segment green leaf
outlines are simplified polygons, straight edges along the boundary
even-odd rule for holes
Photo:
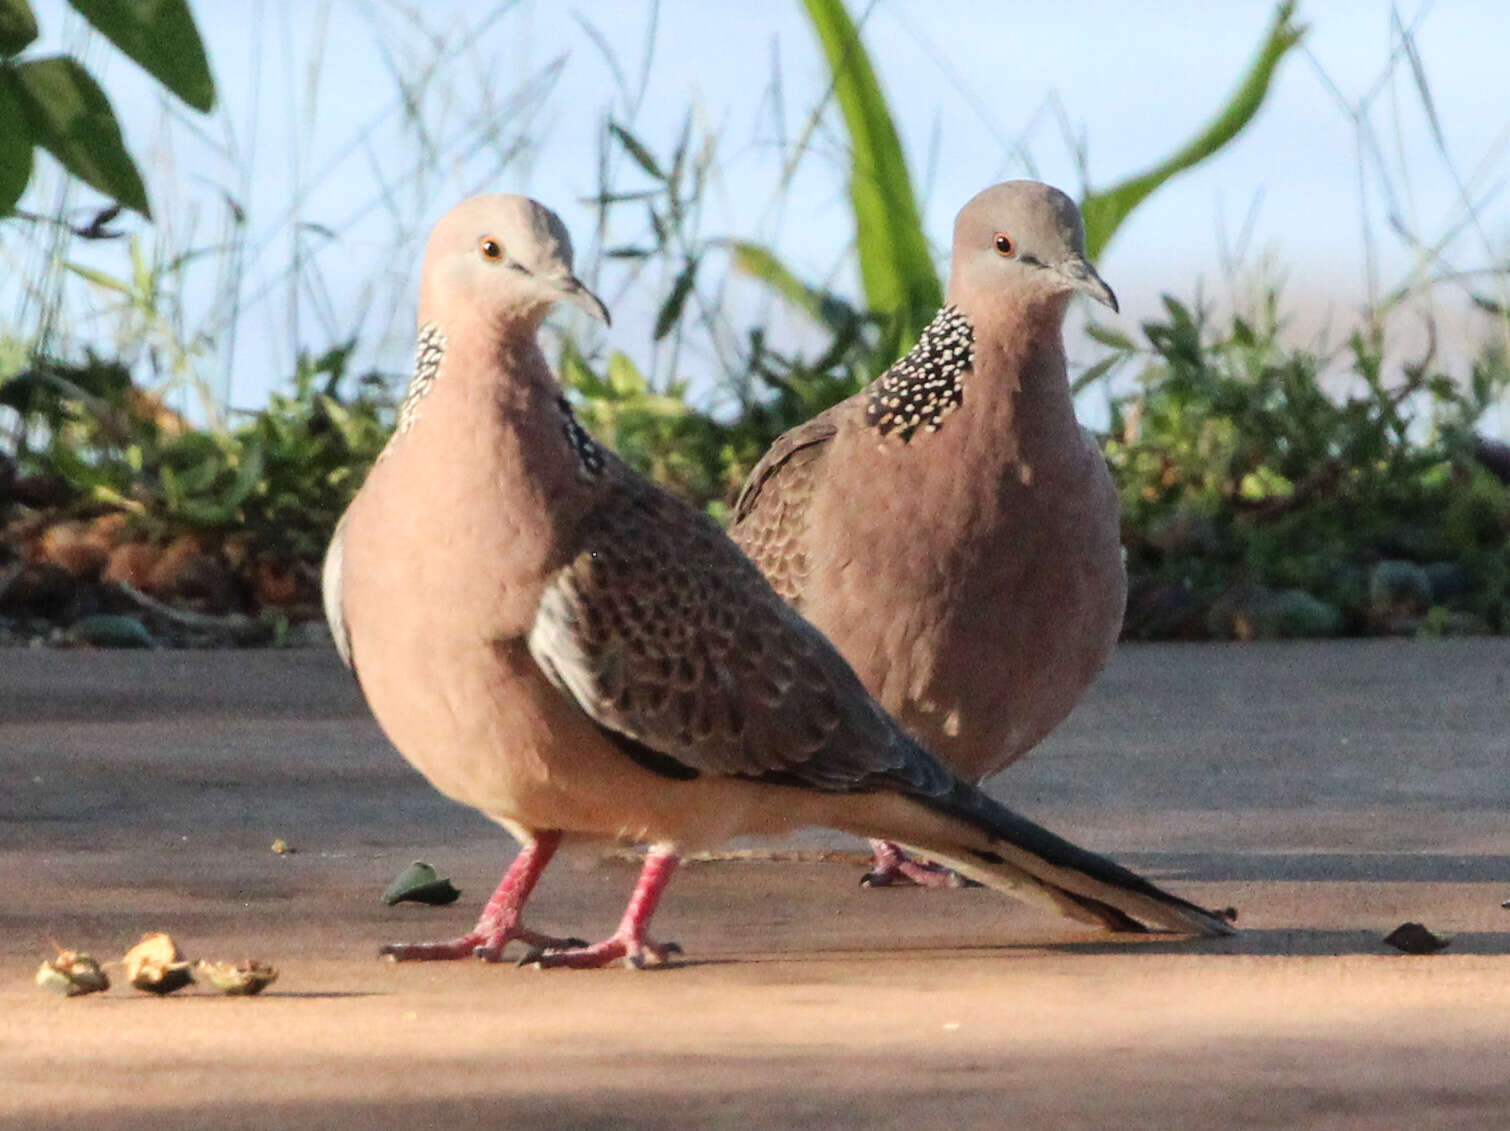
[[[106,95],[82,66],[68,57],[51,57],[15,65],[12,70],[33,140],[50,151],[70,173],[150,220],[151,216],[145,190],[134,163],[124,146],[117,122]]]
[[[250,438],[242,445],[236,476],[230,487],[221,499],[222,506],[232,511],[241,506],[253,493],[263,481],[265,466],[265,454],[261,444]]]
[[[665,177],[650,151],[633,135],[625,128],[614,122],[610,122],[609,127],[610,131],[641,168],[650,176],[658,181],[664,181]]]
[[[942,304],[943,291],[931,257],[902,147],[889,108],[856,28],[841,0],[805,0],[806,9],[824,52],[849,136],[852,156],[850,186],[862,280],[869,308],[898,317],[901,349],[908,349]]]
[[[745,241],[729,241],[734,269],[763,282],[797,309],[834,330],[852,325],[858,316],[854,309],[837,296],[803,282],[766,247]]]
[[[1158,166],[1102,192],[1088,192],[1081,203],[1085,229],[1087,256],[1097,259],[1126,217],[1147,197],[1172,177],[1211,157],[1246,127],[1265,99],[1279,62],[1303,38],[1305,27],[1292,22],[1296,0],[1287,0],[1276,7],[1265,41],[1242,81],[1220,113],[1192,140]]]
[[[0,0],[0,54],[16,55],[36,38],[38,30],[34,15],[27,0]]]
[[[129,284],[115,277],[93,268],[70,262],[64,264],[66,269],[95,284],[106,289],[115,291],[129,298],[134,297],[135,293]]]
[[[185,0],[69,0],[70,4],[124,53],[136,62],[186,104],[203,113],[209,112],[215,104],[215,88],[201,39]]]
[[[675,325],[679,318],[686,301],[692,290],[699,261],[696,257],[690,257],[674,282],[672,288],[658,314],[653,333],[653,340],[658,341],[665,337]]]
[[[1113,349],[1126,353],[1136,352],[1137,346],[1133,339],[1121,332],[1095,322],[1087,322],[1085,326],[1085,333],[1094,340]]]
[[[608,359],[607,380],[615,399],[629,399],[646,393],[647,383],[642,373],[628,356],[619,351],[613,351]]]
[[[1072,394],[1077,394],[1100,381],[1126,360],[1125,355],[1114,354],[1090,366],[1078,377],[1071,383]]]
[[[8,67],[0,65],[0,218],[10,214],[29,181],[33,163],[31,134]]]

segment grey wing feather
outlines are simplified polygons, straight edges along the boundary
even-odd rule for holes
[[[323,608],[337,651],[344,664],[354,671],[349,632],[346,623],[342,598],[342,577],[344,562],[344,515],[337,525],[323,562],[321,579]]]
[[[791,610],[711,519],[649,486],[627,479],[579,527],[577,553],[546,587],[528,642],[532,656],[551,680],[605,730],[700,773],[743,777],[841,792],[889,787],[930,792],[946,790],[953,777],[905,737],[867,694],[856,675],[822,635]]]

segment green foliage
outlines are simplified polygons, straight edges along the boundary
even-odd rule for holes
[[[209,113],[215,102],[215,89],[200,36],[184,0],[69,0],[70,4],[96,29],[182,101],[201,113]]]
[[[892,347],[905,352],[942,304],[943,289],[933,265],[904,152],[888,106],[864,46],[842,0],[805,0],[806,9],[825,55],[850,140],[849,187],[856,228],[857,250],[867,305],[872,310],[892,315],[898,321]]]
[[[15,453],[21,472],[50,476],[65,483],[79,510],[121,509],[150,531],[194,530],[247,533],[259,548],[287,557],[315,561],[321,556],[336,521],[386,441],[392,425],[391,401],[382,393],[388,381],[374,374],[359,379],[352,394],[343,395],[352,342],[300,361],[291,393],[274,393],[267,407],[226,432],[193,429],[133,385],[129,372],[117,362],[91,358],[82,366],[51,363],[37,366],[0,386],[0,399],[47,435],[42,447]]]
[[[1134,392],[1115,401],[1106,452],[1120,486],[1135,610],[1140,582],[1165,595],[1176,586],[1195,609],[1213,608],[1236,587],[1249,586],[1261,599],[1242,598],[1250,613],[1278,590],[1298,590],[1339,610],[1351,632],[1387,628],[1396,611],[1370,590],[1372,573],[1381,562],[1458,563],[1466,574],[1449,604],[1496,631],[1510,630],[1510,490],[1471,459],[1471,429],[1488,407],[1510,390],[1510,371],[1492,350],[1478,360],[1474,379],[1462,386],[1426,362],[1400,367],[1398,380],[1390,384],[1381,333],[1355,333],[1344,356],[1331,360],[1278,344],[1277,299],[1271,295],[1262,319],[1213,328],[1206,316],[1166,297],[1166,318],[1143,325],[1142,375]],[[1162,635],[1168,624],[1156,618],[1145,634]]]
[[[50,152],[72,175],[150,220],[150,208],[140,174],[124,144],[110,100],[85,68],[72,57],[17,58],[37,38],[37,25],[27,0],[0,0],[0,218],[11,213],[30,179],[33,148],[39,146]],[[203,113],[214,105],[214,88],[200,38],[185,0],[70,0],[74,7],[97,29],[183,101]]]
[[[932,261],[906,160],[886,99],[859,34],[842,0],[804,0],[807,11],[823,49],[850,142],[849,182],[859,264],[868,309],[895,317],[895,332],[882,339],[890,354],[906,351],[941,304],[943,289]],[[1094,260],[1133,210],[1172,177],[1207,160],[1241,133],[1261,107],[1281,60],[1302,39],[1305,29],[1294,22],[1296,0],[1279,3],[1256,57],[1226,105],[1197,136],[1156,167],[1104,191],[1087,191],[1082,201],[1088,255]],[[768,254],[764,269],[781,266]]]
[[[1265,39],[1243,79],[1221,111],[1195,138],[1150,170],[1103,191],[1088,191],[1081,202],[1088,256],[1095,260],[1127,217],[1144,200],[1172,177],[1210,158],[1233,139],[1247,126],[1265,99],[1280,61],[1301,41],[1306,29],[1293,22],[1296,0],[1287,0],[1277,6]]]

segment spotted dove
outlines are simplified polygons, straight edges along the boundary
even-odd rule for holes
[[[1122,930],[1157,928],[1197,934],[1226,933],[1226,921],[1017,816],[950,772],[892,722],[825,638],[787,605],[713,521],[639,477],[580,428],[534,339],[552,303],[566,298],[607,322],[607,310],[574,278],[568,234],[555,214],[526,198],[493,195],[469,199],[440,220],[429,241],[421,285],[417,362],[395,434],[337,527],[324,570],[327,613],[340,649],[389,739],[439,790],[502,823],[523,845],[472,932],[454,940],[384,947],[395,961],[475,956],[497,961],[508,943],[520,939],[542,967],[658,964],[673,950],[648,936],[648,922],[683,850],[704,848],[737,834],[776,834],[815,824],[896,840],[989,884],[1084,921]],[[532,932],[520,920],[524,902],[563,836],[642,842],[652,846],[618,931],[593,946]]]
[[[1079,209],[1063,192],[1033,181],[1012,181],[984,190],[963,207],[955,223],[952,273],[946,302],[912,350],[866,389],[780,437],[752,471],[738,500],[731,535],[793,606],[829,637],[879,702],[920,741],[963,776],[978,782],[1021,757],[1064,719],[1103,665],[1119,634],[1125,597],[1117,496],[1101,455],[1076,424],[1060,328],[1069,297],[1079,291],[1116,310],[1116,298],[1086,259]],[[880,885],[906,876],[922,883],[950,882],[951,873],[908,860],[891,844],[876,843],[876,863],[865,882]]]

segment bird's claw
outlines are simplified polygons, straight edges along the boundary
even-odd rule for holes
[[[599,943],[567,949],[534,948],[519,959],[519,966],[534,966],[539,969],[560,968],[585,969],[602,968],[617,961],[628,969],[642,970],[667,965],[673,955],[683,955],[683,948],[675,942],[660,944],[647,939],[636,940],[612,937]]]
[[[957,889],[982,886],[979,882],[972,880],[949,868],[936,864],[907,857],[898,852],[898,858],[893,860],[877,857],[877,867],[861,876],[860,883],[861,888],[897,886],[910,886]]]

